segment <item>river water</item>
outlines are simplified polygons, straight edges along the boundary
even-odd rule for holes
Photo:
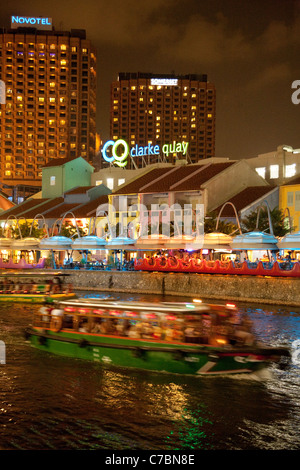
[[[6,364],[0,364],[0,450],[131,450],[171,451],[176,450],[300,450],[300,367],[294,359],[282,366],[274,365],[262,376],[210,377],[187,377],[113,368],[109,369],[94,363],[52,355],[32,348],[23,335],[24,328],[31,322],[33,311],[40,307],[34,305],[2,303],[0,307],[0,340],[4,341],[6,348]],[[291,346],[293,341],[300,339],[300,308],[239,304],[241,315],[247,314],[251,318],[257,336],[263,341],[273,345],[285,344]],[[158,296],[111,294],[114,299],[160,300]]]

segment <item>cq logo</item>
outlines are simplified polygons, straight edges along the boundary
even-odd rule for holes
[[[122,139],[120,139],[116,141],[110,140],[105,143],[102,149],[102,155],[105,161],[109,162],[109,163],[113,162],[120,167],[125,167],[127,164],[127,160],[126,160],[129,153],[129,147],[126,141]],[[123,152],[121,156],[117,155],[117,149],[121,146],[123,147]],[[111,157],[106,154],[107,150],[111,145],[112,147],[112,155]]]

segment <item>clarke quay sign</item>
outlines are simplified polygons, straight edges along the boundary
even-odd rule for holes
[[[37,29],[44,30],[51,30],[52,28],[52,18],[44,17],[33,17],[15,16],[11,16],[11,29],[15,29],[19,27],[36,27]]]
[[[151,156],[160,155],[161,152],[168,157],[170,155],[168,154],[181,153],[182,155],[186,155],[188,147],[188,142],[178,142],[174,141],[170,144],[165,144],[161,147],[158,145],[154,145],[149,143],[147,146],[141,146],[135,145],[130,150],[128,143],[122,139],[115,140],[117,141],[110,140],[105,143],[101,151],[103,159],[107,162],[111,163],[113,162],[120,167],[125,167],[127,164],[127,158],[129,154],[131,158],[138,157]],[[108,147],[112,147],[111,151],[112,155],[110,157],[107,153]],[[122,154],[118,156],[118,150],[119,146],[121,148]]]

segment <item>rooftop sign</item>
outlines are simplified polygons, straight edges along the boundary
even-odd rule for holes
[[[11,19],[11,29],[15,29],[19,27],[36,27],[37,29],[50,30],[52,29],[52,18],[44,17],[32,17],[16,16],[12,16]]]
[[[124,139],[119,139],[116,141],[110,140],[105,143],[101,151],[103,159],[111,164],[113,162],[120,167],[125,167],[127,164],[127,157],[130,153],[130,157],[147,156],[158,155],[162,152],[167,157],[171,154],[178,153],[182,153],[182,155],[186,155],[188,148],[189,143],[185,142],[178,142],[174,141],[170,144],[165,144],[161,147],[158,145],[154,145],[149,143],[147,146],[140,146],[136,145],[130,149],[128,144]],[[112,156],[107,155],[107,151],[108,147],[112,147]],[[122,155],[117,155],[117,150],[120,145],[121,147]]]
[[[177,86],[178,84],[178,79],[176,78],[173,79],[169,78],[152,78],[151,81],[151,85],[162,86]]]

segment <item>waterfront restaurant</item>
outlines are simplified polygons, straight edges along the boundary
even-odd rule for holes
[[[161,235],[163,225],[168,226],[166,250],[193,250],[193,244],[183,236],[191,236],[195,229],[195,214],[199,205],[203,208],[203,215],[221,206],[232,198],[241,199],[241,195],[246,191],[248,195],[248,202],[243,205],[249,209],[264,197],[276,197],[276,192],[245,160],[233,161],[226,159],[214,159],[196,164],[155,164],[133,173],[122,169],[123,179],[118,169],[117,187],[113,190],[106,186],[105,170],[109,176],[115,173],[111,168],[101,171],[101,180],[95,175],[93,167],[80,157],[66,160],[59,159],[52,161],[43,168],[43,184],[42,191],[18,205],[2,213],[0,218],[5,234],[9,235],[13,226],[25,220],[31,224],[37,222],[39,227],[44,229],[43,238],[62,235],[61,230],[64,223],[73,224],[74,232],[69,250],[56,250],[57,265],[62,265],[67,256],[76,255],[77,259],[82,260],[84,251],[83,243],[90,247],[94,243],[99,249],[98,258],[112,255],[119,260],[127,251],[127,258],[143,257],[162,247],[160,238],[152,241],[151,250],[148,242],[143,241],[146,226],[146,235]],[[193,213],[192,223],[187,232],[177,222],[178,211],[184,222],[185,206]],[[115,236],[133,239],[134,243],[116,245]],[[96,240],[87,239],[91,236],[106,239],[106,245]],[[166,207],[173,209],[164,220],[164,212]],[[14,260],[19,261],[22,254],[20,249]],[[79,239],[74,243],[77,235]]]

